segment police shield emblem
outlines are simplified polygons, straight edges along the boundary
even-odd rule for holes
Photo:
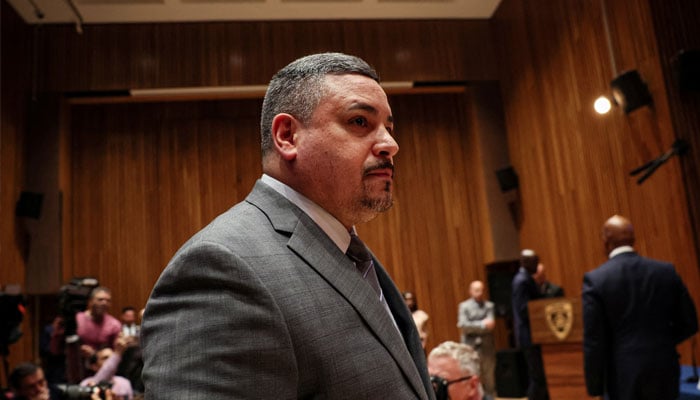
[[[558,302],[551,303],[545,306],[545,318],[549,327],[551,332],[560,340],[564,340],[570,333],[573,323],[573,306],[571,302],[565,301],[560,301]]]

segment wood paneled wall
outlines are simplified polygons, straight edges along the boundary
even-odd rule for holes
[[[501,78],[511,160],[520,176],[524,220],[520,234],[521,245],[535,249],[540,253],[551,280],[562,283],[567,293],[573,296],[580,295],[582,275],[606,260],[599,237],[604,219],[616,213],[630,217],[636,228],[638,250],[644,255],[672,261],[693,295],[696,305],[700,305],[700,274],[681,167],[677,159],[671,160],[642,185],[636,184],[629,171],[664,152],[675,139],[657,46],[651,23],[651,12],[648,0],[609,2],[608,12],[618,72],[636,68],[648,83],[654,99],[654,106],[637,110],[628,115],[615,107],[609,115],[599,116],[593,112],[592,103],[599,95],[607,93],[613,74],[605,37],[600,2],[574,0],[564,3],[539,0],[504,0],[493,19],[496,45],[500,52]],[[690,363],[688,344],[681,347],[683,362]]]
[[[31,65],[32,33],[31,29],[25,25],[11,7],[3,1],[1,5],[1,52],[2,66],[0,134],[0,287],[10,284],[20,284],[24,290],[26,284],[24,267],[31,238],[27,227],[36,221],[15,217],[15,205],[23,188],[22,184],[26,168],[24,146],[27,123],[26,118],[30,104],[31,94],[31,69],[26,66]],[[29,357],[33,346],[29,317],[28,315],[22,327],[25,336],[16,344],[11,345],[8,362],[14,364]],[[6,387],[4,371],[0,378],[0,386]]]
[[[650,5],[659,52],[659,61],[662,67],[668,95],[674,130],[677,137],[686,141],[690,148],[688,154],[681,158],[686,187],[688,194],[688,205],[695,238],[696,252],[700,253],[700,195],[700,91],[693,91],[681,88],[678,79],[678,61],[676,57],[681,50],[691,50],[700,51],[700,19],[700,2],[692,0],[680,0],[670,3],[660,0],[650,0]]]
[[[456,81],[496,79],[496,71],[487,20],[409,21],[338,21],[202,23],[85,25],[83,35],[77,35],[71,25],[43,27],[41,61],[43,89],[57,92],[173,87],[267,84],[274,73],[292,60],[307,54],[324,51],[340,51],[362,57],[379,71],[384,81]]]

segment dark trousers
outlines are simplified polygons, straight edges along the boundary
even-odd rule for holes
[[[544,369],[541,354],[541,349],[539,345],[533,345],[523,349],[528,370],[529,380],[527,394],[528,400],[549,400],[549,397]]]

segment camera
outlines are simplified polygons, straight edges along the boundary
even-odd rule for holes
[[[106,390],[111,388],[113,384],[103,381],[95,385],[89,386],[82,386],[75,384],[59,384],[55,386],[60,394],[60,400],[66,400],[91,399],[93,394],[99,391],[100,399],[105,399]]]
[[[77,324],[75,318],[76,313],[86,310],[89,300],[90,294],[94,288],[98,287],[99,283],[97,279],[88,277],[76,278],[71,279],[69,283],[61,287],[58,302],[59,313],[63,318],[65,326],[65,334],[67,339],[77,333]]]
[[[448,390],[449,383],[447,380],[440,377],[431,375],[430,377],[431,383],[435,392],[436,396],[436,400],[445,400],[449,399]]]
[[[16,285],[8,285],[4,291],[0,289],[0,355],[5,355],[9,354],[9,345],[15,342],[21,337],[22,333],[20,327],[24,317],[24,296],[19,293],[20,291]]]

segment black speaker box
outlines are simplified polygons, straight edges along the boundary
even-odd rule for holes
[[[518,176],[513,168],[514,167],[509,166],[495,171],[498,181],[501,192],[506,192],[515,189],[519,188],[519,183]]]
[[[26,217],[35,219],[39,219],[41,215],[41,209],[43,198],[43,194],[39,193],[29,192],[24,191],[20,193],[20,197],[16,204],[15,215],[18,217]]]
[[[494,262],[486,265],[486,270],[489,298],[495,304],[495,312],[498,317],[512,317],[512,281],[519,268],[519,260],[506,261]]]
[[[498,351],[496,355],[496,369],[495,373],[496,381],[496,392],[499,398],[521,398],[527,396],[528,379],[527,366],[523,352],[517,349],[508,349]]]
[[[677,54],[675,61],[675,67],[679,85],[682,90],[695,91],[700,91],[700,50],[696,49],[691,49],[689,50],[683,50]]]

